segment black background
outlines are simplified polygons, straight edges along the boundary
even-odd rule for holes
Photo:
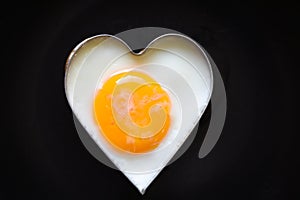
[[[14,2],[1,7],[2,68],[1,75],[3,120],[1,145],[4,153],[2,183],[0,199],[28,198],[33,199],[82,199],[86,198],[105,199],[165,199],[169,198],[184,199],[290,199],[294,191],[292,180],[295,175],[296,145],[296,101],[295,94],[299,91],[295,88],[298,51],[299,33],[295,31],[299,23],[299,7],[286,1],[280,3],[272,2],[233,3],[228,1],[221,3],[201,2],[196,5],[184,1],[177,5],[171,4],[164,5],[148,1],[133,5],[126,2],[122,4],[110,1],[88,1]],[[72,112],[65,98],[63,83],[65,60],[72,49],[82,40],[93,35],[104,33],[115,34],[125,30],[144,26],[150,26],[170,28],[188,35],[200,43],[210,54],[221,71],[226,86],[228,105],[226,123],[219,142],[208,156],[200,160],[197,155],[210,118],[209,109],[205,114],[200,123],[199,133],[190,148],[179,160],[164,169],[147,190],[144,196],[140,195],[134,186],[119,172],[104,166],[91,156],[82,144],[76,132],[72,117]]]

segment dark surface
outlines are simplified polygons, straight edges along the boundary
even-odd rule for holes
[[[222,4],[216,3],[193,5],[187,4],[162,6],[148,1],[138,7],[88,0],[81,3],[73,2],[20,3],[14,2],[1,8],[10,12],[1,12],[2,55],[5,62],[2,66],[1,81],[3,98],[2,115],[5,119],[2,133],[5,137],[1,140],[4,156],[3,164],[5,168],[1,177],[0,199],[83,199],[87,197],[98,199],[165,199],[169,198],[196,199],[290,199],[293,193],[292,180],[296,171],[294,163],[297,158],[296,145],[295,113],[296,69],[299,65],[296,61],[299,51],[296,46],[299,41],[299,33],[295,30],[299,23],[298,7],[287,2],[240,4],[227,2]],[[171,28],[186,34],[196,40],[208,51],[220,70],[226,86],[228,105],[226,123],[219,142],[208,156],[200,160],[197,156],[201,143],[201,134],[198,135],[190,148],[179,160],[164,169],[151,185],[144,196],[140,195],[133,185],[120,173],[103,165],[93,158],[83,146],[76,132],[72,117],[72,113],[65,97],[63,84],[65,60],[74,46],[87,37],[102,33],[114,34],[129,29],[144,26],[153,26]],[[207,113],[201,121],[199,132],[205,132],[210,119]]]

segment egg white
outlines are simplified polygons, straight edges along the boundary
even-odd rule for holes
[[[172,158],[183,143],[199,120],[207,105],[211,95],[212,89],[212,74],[209,62],[205,54],[199,46],[187,37],[175,34],[169,34],[160,37],[149,45],[147,49],[138,55],[132,54],[126,44],[117,38],[106,36],[97,36],[89,39],[80,44],[71,55],[67,64],[65,84],[67,97],[73,111],[83,126],[101,149],[111,160],[135,185],[140,191],[144,191],[151,182]],[[159,83],[168,93],[172,102],[171,117],[171,123],[168,134],[157,148],[151,152],[140,154],[134,154],[121,151],[113,147],[102,135],[94,117],[93,107],[95,94],[99,88],[101,88],[104,81],[113,74],[131,70],[140,70],[148,74]]]

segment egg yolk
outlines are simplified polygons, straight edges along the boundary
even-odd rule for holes
[[[161,142],[166,135],[170,126],[170,117],[171,101],[166,91],[153,79],[145,73],[134,71],[129,72],[123,72],[112,76],[103,84],[102,88],[97,91],[94,102],[94,112],[96,120],[101,132],[112,145],[122,150],[133,153],[142,153],[150,151],[156,148]]]

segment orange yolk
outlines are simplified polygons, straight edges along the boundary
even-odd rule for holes
[[[112,145],[124,151],[135,153],[142,153],[150,151],[156,148],[166,135],[170,126],[170,116],[171,102],[169,97],[165,90],[153,79],[149,76],[140,72],[124,72],[112,76],[104,83],[102,87],[96,94],[94,104],[94,112],[96,120],[101,132]]]

